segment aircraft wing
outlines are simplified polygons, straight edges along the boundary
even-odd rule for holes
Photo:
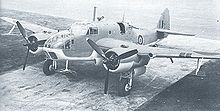
[[[97,41],[97,43],[102,49],[106,50],[114,48],[127,48],[132,50],[133,49],[137,49],[138,51],[138,55],[142,56],[143,55],[153,54],[152,58],[186,58],[203,59],[220,59],[220,51],[219,53],[214,51],[198,51],[187,49],[181,48],[165,47],[165,46],[161,48],[159,47],[151,47],[143,45],[137,45],[137,44],[125,41],[113,39],[114,38],[104,38]],[[196,45],[198,44],[193,44]],[[220,49],[219,47],[218,49]]]
[[[95,43],[104,51],[111,50],[116,51],[120,53],[126,52],[132,50],[137,49],[138,53],[136,54],[141,58],[146,58],[146,56],[150,56],[150,58],[182,58],[201,59],[220,59],[220,53],[212,53],[216,55],[214,55],[208,54],[204,52],[203,53],[194,51],[177,49],[169,48],[152,47],[145,45],[140,45],[126,41],[119,40],[112,38],[103,38],[99,40]],[[44,50],[51,53],[53,52],[52,56],[53,55],[56,54],[55,58],[50,58],[53,59],[71,60],[76,61],[94,61],[95,58],[91,57],[67,57],[63,52],[61,49],[57,49],[45,48],[44,46]]]
[[[58,31],[53,29],[52,29],[38,25],[23,21],[10,18],[6,17],[1,17],[1,19],[5,20],[5,21],[10,23],[16,25],[16,21],[19,21],[25,29],[31,30],[32,31],[36,33],[45,33],[50,34],[51,33],[55,33]]]
[[[199,59],[220,59],[220,53],[214,53],[213,55],[209,54],[204,54],[196,52],[183,50],[177,49],[162,48],[154,47],[149,47],[145,49],[141,49],[137,50],[139,51],[138,55],[149,55],[149,53],[152,54],[152,58],[184,58]]]
[[[219,55],[220,53],[220,41],[218,40],[213,40],[201,38],[195,37],[179,36],[177,38],[177,35],[170,35],[166,38],[157,43],[158,47],[164,48],[175,49],[190,51],[204,55],[211,55],[211,56],[215,55]]]

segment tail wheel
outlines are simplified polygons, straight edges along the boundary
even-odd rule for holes
[[[122,78],[119,80],[119,84],[118,91],[119,96],[123,96],[121,97],[126,96],[130,94],[130,91],[132,87],[132,85],[130,85],[130,78]]]
[[[53,61],[48,59],[49,60],[46,60],[43,66],[43,70],[44,74],[48,76],[54,74],[55,72],[55,70],[53,66]]]

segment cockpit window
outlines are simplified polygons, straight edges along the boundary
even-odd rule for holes
[[[96,27],[90,27],[89,30],[88,30],[86,35],[93,34],[98,34],[98,28]]]
[[[70,40],[66,41],[64,45],[64,49],[70,49],[71,45],[70,44]]]
[[[77,35],[83,35],[87,34],[88,29],[88,25],[91,23],[85,22],[74,22],[76,23],[72,24],[71,28],[69,29],[72,34]]]

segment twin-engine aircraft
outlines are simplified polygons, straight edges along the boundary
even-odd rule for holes
[[[94,64],[98,66],[103,65],[107,72],[105,80],[104,90],[104,94],[107,94],[109,76],[109,72],[120,74],[119,82],[118,86],[119,86],[118,92],[119,96],[125,96],[129,94],[132,87],[134,77],[146,73],[146,66],[151,59],[156,58],[169,58],[173,63],[173,58],[187,58],[198,59],[199,62],[202,59],[220,59],[220,57],[204,55],[191,51],[185,51],[177,49],[173,49],[163,48],[157,47],[157,43],[165,38],[170,34],[175,35],[194,36],[194,34],[183,33],[172,31],[170,29],[170,21],[169,10],[165,9],[160,18],[156,28],[152,30],[148,30],[141,28],[136,27],[132,25],[128,22],[123,21],[119,22],[113,22],[102,20],[105,17],[98,17],[98,20],[95,19],[95,8],[94,10],[93,22],[74,22],[69,30],[58,31],[22,21],[17,21],[17,20],[5,17],[2,17],[2,19],[14,24],[17,26],[27,43],[23,46],[27,46],[28,50],[23,69],[25,69],[26,62],[28,57],[29,51],[34,54],[42,52],[46,55],[46,59],[43,68],[43,72],[47,75],[53,74],[58,70],[57,66],[57,62],[66,61],[66,67],[64,71],[69,71],[68,66],[68,61],[89,61],[94,62]],[[28,36],[24,28],[32,30],[34,34]],[[198,61],[196,75],[199,70],[200,66]],[[13,28],[9,31],[12,32]]]

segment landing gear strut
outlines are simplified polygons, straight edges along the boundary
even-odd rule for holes
[[[54,74],[55,72],[55,68],[53,64],[54,64],[53,61],[54,60],[47,59],[44,64],[43,66],[43,70],[44,74],[48,76]]]
[[[130,94],[130,89],[131,91],[133,81],[133,77],[134,71],[132,70],[133,71],[124,72],[126,73],[121,73],[119,80],[118,91],[118,95],[121,96],[126,96]]]

